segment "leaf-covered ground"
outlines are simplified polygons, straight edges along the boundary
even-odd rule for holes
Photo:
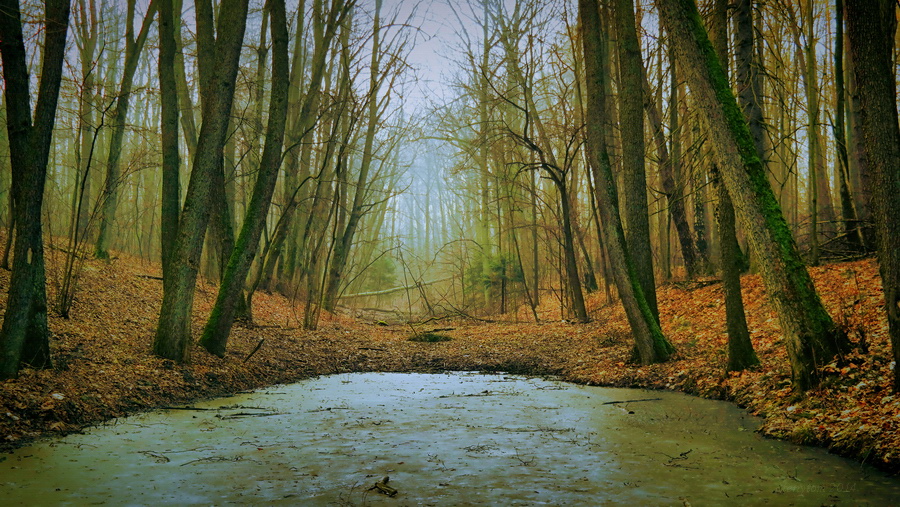
[[[832,315],[868,346],[868,352],[853,354],[845,364],[829,366],[823,386],[799,398],[790,389],[789,369],[778,325],[758,276],[743,277],[744,297],[754,344],[763,364],[755,370],[737,374],[725,374],[724,306],[721,285],[712,281],[671,284],[661,287],[659,295],[664,330],[679,351],[674,361],[647,367],[629,363],[631,341],[622,306],[605,304],[602,293],[590,298],[593,322],[586,325],[563,323],[550,304],[541,314],[542,323],[483,323],[439,321],[417,328],[421,332],[440,330],[450,341],[412,342],[410,326],[383,326],[339,316],[326,316],[317,331],[301,331],[301,305],[278,295],[258,294],[254,299],[255,325],[236,325],[225,359],[219,359],[194,346],[191,365],[181,365],[154,357],[150,351],[162,288],[158,266],[123,256],[110,262],[86,261],[70,320],[50,315],[54,369],[39,371],[25,369],[18,379],[0,382],[0,449],[11,449],[44,435],[65,433],[138,411],[325,374],[358,371],[409,371],[474,370],[556,375],[578,383],[680,390],[700,396],[730,400],[765,418],[761,433],[802,443],[821,445],[894,472],[900,471],[900,397],[890,394],[891,362],[876,262],[869,260],[813,268],[814,279]],[[194,331],[198,335],[215,295],[215,287],[201,281],[196,297]],[[7,293],[10,273],[0,270],[0,292]],[[530,312],[520,311],[504,320],[525,320]],[[47,278],[53,280],[57,263],[51,261]],[[56,292],[52,282],[48,288],[51,302]],[[0,302],[0,316],[5,310],[5,295]]]

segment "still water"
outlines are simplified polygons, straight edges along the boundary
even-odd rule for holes
[[[893,505],[900,503],[900,479],[890,478],[869,467],[818,450],[763,438],[754,432],[760,421],[727,403],[699,399],[678,393],[579,386],[547,379],[468,373],[432,374],[363,373],[323,377],[243,395],[197,403],[183,409],[144,413],[60,439],[43,441],[0,458],[0,497],[3,505],[136,505],[185,504],[382,505]],[[397,495],[391,498],[369,488],[387,476]]]

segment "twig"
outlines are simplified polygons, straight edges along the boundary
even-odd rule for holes
[[[270,416],[281,415],[281,413],[277,412],[258,413],[244,412],[239,412],[234,414],[222,415],[216,415],[217,418],[225,420],[231,419],[235,419],[243,417],[266,417]]]
[[[243,362],[246,363],[261,347],[262,346],[265,339],[263,338],[264,339],[260,339],[259,343],[256,346],[246,357]]]
[[[520,457],[519,452],[517,448],[515,448],[515,453],[516,451],[515,458],[524,466],[530,466],[534,462],[535,458],[533,455],[530,460],[525,460],[524,458]]]

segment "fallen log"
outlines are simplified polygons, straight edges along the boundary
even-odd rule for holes
[[[386,295],[407,290],[412,290],[422,286],[429,285],[453,279],[453,276],[440,279],[422,282],[407,286],[394,287],[392,288],[376,291],[365,292],[353,294],[341,295],[340,298],[345,299],[362,297]]]

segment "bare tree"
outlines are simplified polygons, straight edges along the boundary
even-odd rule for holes
[[[213,92],[208,94],[203,106],[203,119],[189,182],[179,220],[178,229],[169,260],[168,280],[164,285],[164,292],[154,344],[154,351],[157,355],[183,363],[190,359],[191,332],[190,328],[194,293],[204,234],[208,225],[212,175],[219,165],[234,95],[235,82],[247,18],[248,0],[224,0],[220,6],[215,42],[200,38],[201,50],[210,51],[217,64],[207,85]],[[211,30],[212,10],[207,0],[198,0],[198,7],[205,7],[208,15],[198,12],[198,31],[202,29]]]
[[[861,106],[860,121],[866,152],[869,174],[864,180],[869,183],[869,204],[875,224],[880,269],[890,336],[895,364],[900,366],[900,251],[896,244],[896,238],[900,237],[900,131],[896,98],[896,82],[893,57],[894,37],[897,28],[896,3],[890,0],[846,0],[847,20],[851,56],[858,86]],[[900,372],[894,367],[893,391],[900,394]]]
[[[808,389],[819,381],[819,369],[848,348],[846,334],[836,326],[820,300],[805,265],[801,259],[765,173],[747,124],[725,77],[722,66],[701,23],[694,0],[657,0],[661,17],[676,48],[679,61],[687,71],[689,84],[699,106],[714,149],[715,160],[721,172],[723,181],[760,267],[763,280],[781,323],[792,368],[794,386],[800,390]]]
[[[674,348],[665,337],[648,304],[629,253],[619,213],[618,197],[604,137],[603,124],[606,117],[605,77],[602,72],[606,55],[605,43],[600,31],[600,14],[597,0],[579,0],[579,15],[582,26],[582,38],[585,66],[587,117],[587,153],[596,184],[596,199],[603,228],[604,238],[620,296],[633,332],[637,351],[643,364],[665,361],[674,352]]]
[[[289,68],[287,23],[284,0],[268,0],[267,5],[271,18],[272,50],[272,88],[270,97],[268,126],[266,130],[266,138],[260,162],[260,170],[255,183],[253,192],[239,236],[225,269],[217,298],[200,342],[210,353],[223,357],[238,301],[242,295],[244,284],[264,226],[282,162],[282,153],[288,102]]]
[[[2,58],[6,112],[6,124],[9,142],[16,235],[14,250],[13,267],[6,310],[0,335],[0,379],[15,378],[22,363],[38,368],[48,367],[51,362],[49,344],[41,214],[47,167],[59,95],[70,8],[68,0],[48,0],[45,4],[43,57],[36,105],[32,122],[30,83],[20,10],[17,0],[1,0],[0,8],[0,58]]]

